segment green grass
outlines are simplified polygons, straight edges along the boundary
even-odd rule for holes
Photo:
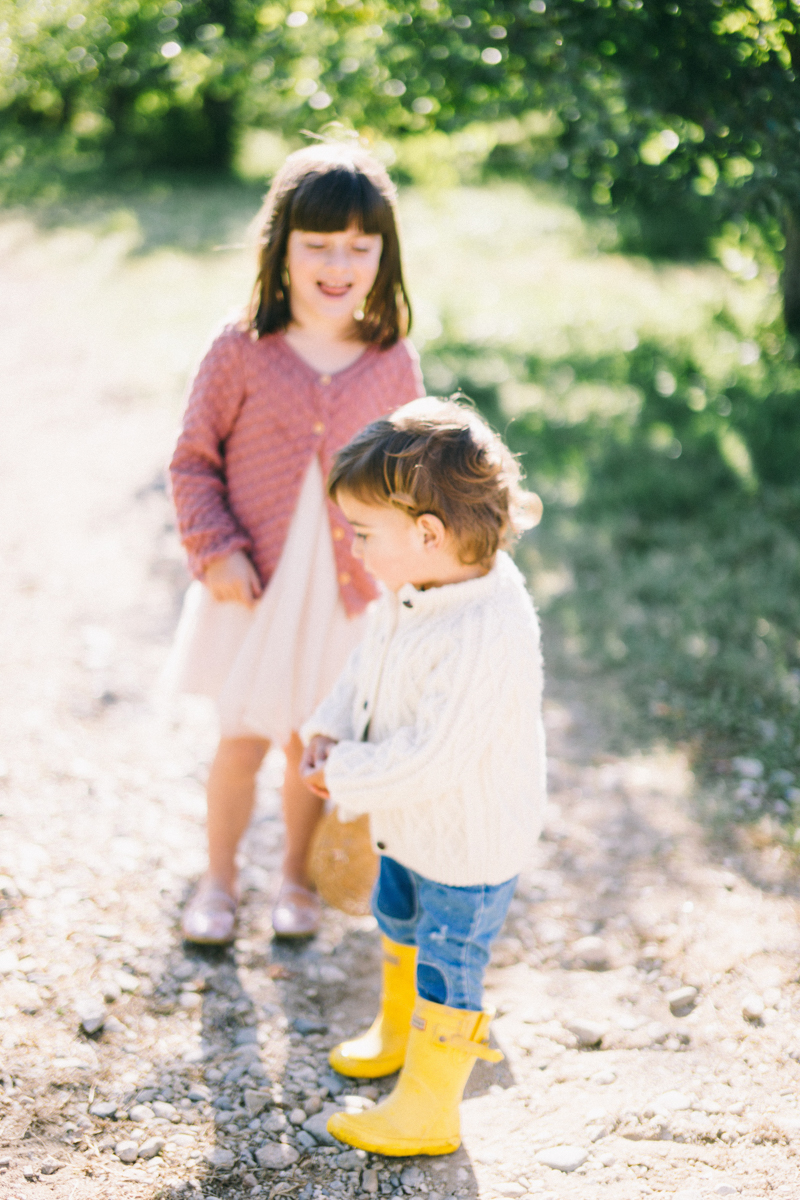
[[[780,332],[774,263],[738,230],[725,230],[718,241],[719,263],[661,265],[616,251],[615,231],[606,223],[589,224],[553,194],[500,185],[429,192],[410,189],[400,198],[406,266],[428,386],[434,393],[464,388],[507,436],[546,502],[545,522],[521,549],[544,620],[549,672],[579,682],[605,714],[609,749],[679,741],[688,747],[718,818],[749,820],[769,811],[790,824],[800,820],[800,571],[797,403],[800,371]],[[247,299],[253,276],[251,221],[261,198],[257,185],[160,183],[146,189],[6,212],[0,223],[0,240],[12,279],[37,281],[46,320],[65,323],[104,351],[94,370],[106,392],[168,406],[177,419],[185,380],[217,323]]]

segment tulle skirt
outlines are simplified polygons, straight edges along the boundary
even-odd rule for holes
[[[330,689],[362,634],[363,617],[348,617],[340,597],[320,465],[315,457],[309,466],[278,565],[262,597],[252,609],[235,602],[216,602],[202,582],[193,581],[187,592],[175,640],[165,671],[166,692],[184,692],[209,696],[217,703],[222,737],[264,737],[277,746],[285,745],[292,731],[299,728]]]

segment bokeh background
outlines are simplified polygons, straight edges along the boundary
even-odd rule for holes
[[[700,0],[684,5],[638,0],[533,0],[529,3],[420,0],[0,0],[0,238],[4,284],[2,505],[26,515],[1,534],[33,596],[45,575],[63,600],[78,560],[85,654],[103,659],[104,615],[91,612],[92,573],[120,572],[120,586],[180,589],[181,567],[166,553],[157,579],[128,580],[115,536],[136,554],[127,516],[91,531],[97,488],[117,486],[120,496],[158,494],[188,375],[218,322],[247,298],[254,273],[248,225],[277,164],[310,135],[359,136],[387,163],[397,181],[417,344],[431,392],[465,391],[506,435],[546,503],[546,521],[519,551],[544,618],[549,672],[588,699],[610,749],[678,742],[688,750],[711,822],[757,822],[790,845],[800,824],[800,511],[797,335],[800,331],[800,5],[786,0]],[[153,617],[153,670],[171,631]]]

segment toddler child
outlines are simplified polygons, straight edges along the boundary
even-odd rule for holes
[[[403,1068],[391,1096],[366,1113],[333,1115],[328,1131],[350,1145],[386,1155],[446,1154],[460,1145],[459,1104],[475,1057],[498,1061],[502,1056],[487,1045],[490,1014],[482,1009],[482,977],[523,867],[540,832],[545,796],[545,749],[541,710],[542,675],[537,618],[521,575],[504,549],[521,530],[539,522],[540,499],[522,490],[516,460],[474,411],[460,403],[425,398],[365,427],[336,457],[327,488],[354,531],[354,553],[385,588],[369,615],[366,633],[331,693],[301,730],[306,746],[300,768],[309,786],[336,805],[343,820],[368,812],[380,867],[372,908],[383,935],[384,965],[381,1010],[369,1032],[332,1050],[331,1066],[349,1077],[379,1077]]]

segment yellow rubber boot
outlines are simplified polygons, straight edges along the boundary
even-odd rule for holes
[[[405,1063],[393,1092],[376,1107],[357,1114],[337,1113],[328,1118],[327,1129],[334,1137],[354,1147],[389,1156],[450,1154],[461,1143],[459,1107],[472,1066],[477,1056],[492,1062],[500,1061],[504,1056],[486,1045],[491,1013],[460,1010],[419,999],[412,1018]]]
[[[340,1044],[333,1048],[329,1056],[330,1065],[339,1073],[349,1077],[376,1078],[394,1073],[403,1065],[416,996],[416,947],[398,944],[384,936],[382,940],[383,954],[383,978],[380,1010],[370,1029],[358,1038]]]

